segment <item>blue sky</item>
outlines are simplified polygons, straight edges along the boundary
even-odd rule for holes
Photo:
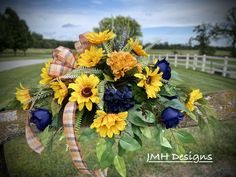
[[[0,11],[3,12],[6,7],[11,7],[16,10],[21,18],[25,19],[31,31],[34,31],[42,34],[46,38],[54,38],[60,40],[77,40],[79,34],[87,31],[91,31],[93,27],[97,26],[99,21],[105,17],[108,17],[120,15],[129,16],[136,19],[142,26],[143,37],[142,38],[143,42],[163,42],[167,41],[170,43],[187,43],[189,38],[194,35],[192,31],[193,26],[203,23],[211,23],[222,22],[224,15],[229,8],[235,5],[234,1],[228,0],[221,1],[217,0],[84,0],[31,0],[3,0],[1,2]],[[224,42],[220,41],[221,42],[215,42],[216,45],[224,45]]]

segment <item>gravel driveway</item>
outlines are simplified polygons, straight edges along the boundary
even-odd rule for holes
[[[24,60],[8,61],[4,61],[0,62],[0,71],[10,70],[11,69],[19,67],[23,67],[24,66],[37,64],[46,62],[48,60],[46,59],[33,59],[31,60]]]

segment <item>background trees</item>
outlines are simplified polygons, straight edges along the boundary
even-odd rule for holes
[[[216,24],[213,32],[219,37],[223,37],[227,39],[228,41],[228,43],[231,48],[231,55],[235,57],[236,55],[236,7],[232,7],[234,8],[229,9],[225,17],[225,22],[218,24]]]
[[[103,31],[108,29],[112,29],[115,34],[117,35],[115,39],[115,44],[119,44],[119,46],[115,46],[117,49],[122,48],[122,47],[126,41],[127,40],[131,37],[133,38],[140,37],[142,36],[141,27],[139,23],[134,19],[130,17],[118,16],[114,17],[110,17],[102,19],[99,23],[99,26],[95,28],[94,29],[95,32]]]

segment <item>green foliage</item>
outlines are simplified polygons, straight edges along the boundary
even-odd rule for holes
[[[103,19],[99,22],[99,26],[98,28],[94,28],[94,31],[97,32],[106,30],[110,29],[117,35],[115,39],[113,40],[114,42],[114,49],[117,50],[121,50],[124,46],[128,39],[131,37],[135,38],[136,37],[140,37],[142,36],[141,27],[139,23],[136,20],[129,17],[120,16],[116,16],[116,17],[105,18]]]
[[[81,132],[78,139],[79,142],[83,142],[93,139],[97,138],[97,135],[94,129],[88,128],[82,131]],[[78,118],[78,121],[82,120],[80,119],[82,118]]]
[[[137,126],[141,126],[143,127],[147,126],[147,125],[143,119],[142,112],[140,111],[135,110],[138,108],[136,106],[128,111],[128,115],[127,120],[133,124]]]
[[[114,143],[114,141],[112,141],[106,140],[106,147],[105,152],[104,150],[101,156],[100,163],[100,167],[103,169],[112,165],[114,160],[115,155],[114,154],[112,147]]]
[[[158,145],[162,146],[166,148],[170,148],[171,149],[172,147],[170,143],[165,136],[164,131],[164,129],[159,125],[157,125],[154,130],[154,136]]]
[[[126,167],[125,163],[124,158],[117,155],[116,155],[114,159],[114,165],[116,169],[122,177],[126,177]]]
[[[196,142],[193,136],[189,132],[181,130],[179,130],[175,132],[178,138],[181,142],[185,144],[188,143],[196,143]]]
[[[141,147],[140,145],[134,138],[127,135],[122,135],[119,142],[121,147],[127,151],[135,151],[140,149]]]
[[[68,79],[73,79],[78,77],[82,74],[90,74],[101,75],[102,71],[101,73],[101,70],[94,68],[90,68],[83,67],[75,69],[68,73],[62,76],[61,78]]]

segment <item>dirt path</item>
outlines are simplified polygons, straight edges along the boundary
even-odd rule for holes
[[[19,67],[20,67],[36,64],[43,63],[47,61],[47,59],[34,59],[30,60],[25,60],[9,61],[4,61],[0,62],[0,71],[3,71],[13,69]]]

